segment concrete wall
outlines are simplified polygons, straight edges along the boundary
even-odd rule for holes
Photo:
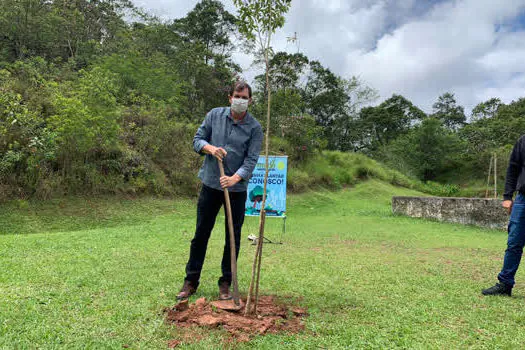
[[[501,200],[495,199],[467,198],[416,197],[393,197],[392,202],[392,209],[394,214],[404,215],[412,217],[436,219],[436,220],[477,226],[489,228],[506,229],[509,217],[505,209],[501,208]]]

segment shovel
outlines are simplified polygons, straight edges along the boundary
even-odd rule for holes
[[[230,246],[231,267],[233,290],[233,301],[234,305],[231,305],[231,302],[226,303],[222,301],[216,306],[222,309],[233,310],[239,310],[242,306],[240,302],[238,287],[237,276],[236,250],[235,245],[235,238],[232,218],[232,214],[229,193],[228,189],[224,187],[225,205],[225,209],[227,217],[228,223]],[[222,160],[218,160],[218,163],[221,177],[225,176],[224,168]]]

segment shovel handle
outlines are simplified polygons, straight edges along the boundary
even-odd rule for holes
[[[231,270],[232,274],[233,296],[233,300],[236,306],[240,306],[239,295],[237,277],[237,269],[236,254],[235,239],[231,207],[229,192],[227,188],[224,188],[225,204],[225,209],[227,217],[229,233],[230,243]],[[218,163],[221,177],[225,176],[224,168],[222,160],[218,159]]]

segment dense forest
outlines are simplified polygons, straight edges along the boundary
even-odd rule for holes
[[[226,10],[219,0],[202,0],[184,17],[164,22],[137,8],[128,0],[1,0],[0,5],[0,198],[47,198],[66,195],[122,193],[170,195],[195,193],[198,180],[195,175],[202,160],[192,151],[191,140],[197,127],[209,109],[226,104],[229,86],[242,75],[241,67],[231,58],[234,49],[251,50],[238,33],[236,16]],[[270,61],[271,83],[267,86],[263,74],[255,78],[253,114],[262,122],[266,106],[264,102],[268,88],[272,88],[272,153],[289,155],[292,168],[323,156],[323,151],[359,152],[415,179],[452,184],[486,183],[490,158],[498,155],[498,175],[503,179],[508,156],[513,144],[525,129],[525,98],[506,105],[496,98],[480,102],[468,116],[449,91],[438,97],[429,115],[398,94],[379,102],[375,90],[355,77],[340,77],[321,63],[300,53],[274,52]],[[260,54],[253,52],[255,66],[260,62]]]

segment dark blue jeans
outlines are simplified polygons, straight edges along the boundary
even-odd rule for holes
[[[503,283],[510,286],[514,286],[515,282],[514,278],[519,266],[525,244],[525,196],[518,194],[514,201],[508,227],[508,240],[507,247],[505,254],[503,267],[498,276],[498,280]]]
[[[197,210],[197,220],[195,236],[191,242],[190,255],[186,268],[186,275],[185,280],[190,281],[196,286],[198,286],[202,269],[204,263],[208,242],[215,223],[218,212],[225,202],[224,192],[203,185],[198,201]],[[229,192],[234,231],[236,252],[238,258],[240,247],[241,229],[244,221],[245,213],[245,204],[247,196],[247,191],[242,192]],[[222,276],[219,280],[219,284],[227,281],[230,285],[232,280],[230,253],[230,243],[227,217],[225,214],[225,242],[221,267],[222,267]]]

